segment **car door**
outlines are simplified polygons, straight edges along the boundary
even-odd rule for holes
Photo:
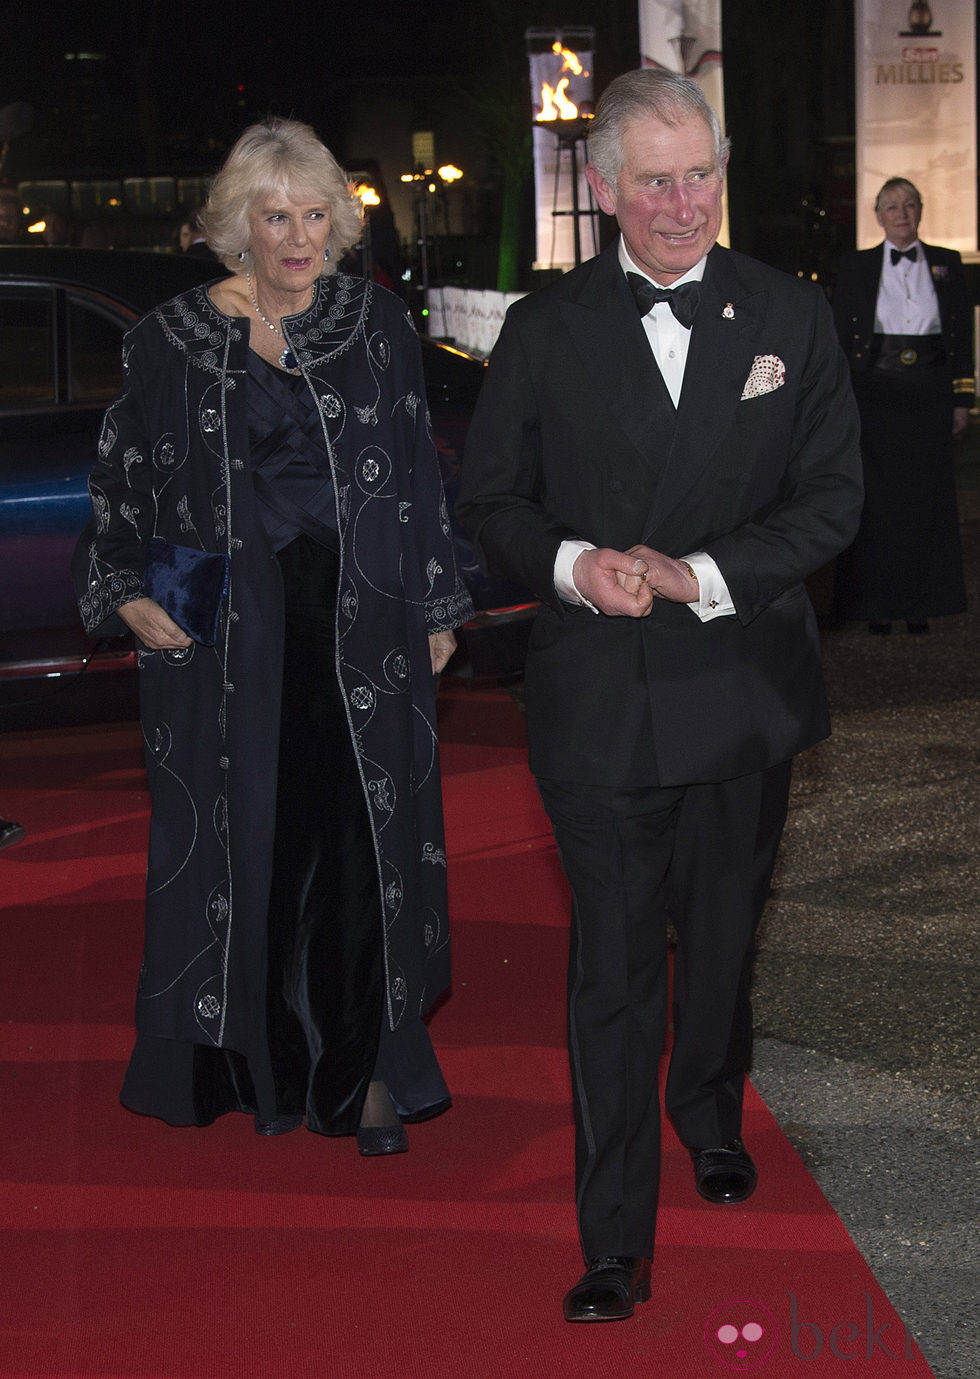
[[[82,631],[69,578],[71,550],[89,514],[86,480],[94,459],[104,409],[120,389],[122,337],[135,315],[102,295],[81,287],[30,281],[0,282],[0,676],[5,666],[75,657],[92,649]]]

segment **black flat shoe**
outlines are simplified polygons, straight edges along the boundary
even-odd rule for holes
[[[403,1125],[399,1124],[391,1126],[360,1126],[357,1131],[357,1143],[359,1154],[369,1157],[389,1155],[407,1152],[409,1148],[408,1135]]]
[[[927,634],[930,630],[928,621],[911,621],[906,623],[907,633],[915,635],[922,635]]]
[[[407,1133],[399,1118],[387,1088],[382,1080],[372,1080],[368,1088],[362,1112],[361,1123],[357,1131],[357,1144],[360,1155],[369,1157],[390,1155],[407,1152],[409,1145]]]
[[[256,1114],[255,1121],[255,1133],[264,1136],[275,1136],[289,1133],[300,1127],[303,1122],[303,1115],[296,1114],[294,1115],[285,1115],[271,1121],[262,1121]]]
[[[571,1322],[599,1322],[625,1320],[634,1314],[634,1304],[646,1302],[651,1297],[650,1260],[640,1258],[610,1256],[593,1259],[581,1279],[565,1296],[563,1303],[564,1320]]]
[[[892,630],[891,623],[873,623],[868,625],[870,635],[890,635]]]
[[[689,1149],[693,1163],[697,1193],[712,1203],[737,1203],[745,1200],[754,1192],[757,1182],[757,1170],[742,1141],[737,1138],[718,1148]]]

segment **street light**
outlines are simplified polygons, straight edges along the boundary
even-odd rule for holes
[[[423,318],[428,316],[427,298],[429,283],[428,252],[428,220],[426,208],[428,196],[436,194],[464,176],[464,172],[453,164],[445,164],[436,171],[419,163],[414,172],[402,174],[399,181],[406,184],[414,184],[416,189],[419,232],[418,237]],[[449,234],[448,207],[444,201],[443,208],[446,234]]]
[[[376,189],[367,182],[362,180],[353,189],[353,193],[359,198],[363,210],[362,223],[363,229],[361,239],[362,267],[362,277],[370,280],[373,276],[373,250],[371,240],[371,224],[367,208],[381,206],[381,198]]]

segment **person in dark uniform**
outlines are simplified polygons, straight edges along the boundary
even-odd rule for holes
[[[889,633],[892,621],[904,619],[911,633],[928,631],[928,618],[964,612],[966,601],[953,470],[952,437],[965,431],[974,397],[971,313],[960,255],[952,250],[925,244],[917,237],[923,204],[917,188],[903,177],[886,181],[876,199],[876,216],[886,236],[883,245],[849,254],[842,260],[833,303],[839,338],[848,358],[862,425],[861,443],[866,495],[859,535],[837,563],[836,608],[841,618],[868,621],[872,633]]]

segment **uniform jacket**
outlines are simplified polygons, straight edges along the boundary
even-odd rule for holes
[[[613,245],[600,256],[511,308],[492,358],[467,442],[459,513],[487,563],[532,588],[544,604],[532,633],[526,688],[532,768],[540,776],[599,785],[692,783],[725,779],[773,765],[823,737],[829,731],[815,619],[802,581],[852,540],[862,502],[857,417],[829,310],[819,290],[717,246],[709,256],[679,404],[675,411],[650,349]],[[676,558],[703,549],[717,561],[738,613],[702,623],[689,608],[657,600],[648,619],[612,618],[559,600],[553,586],[554,559],[564,536],[624,550],[641,541]]]
[[[925,253],[936,292],[951,384],[956,405],[972,406],[974,398],[973,349],[973,317],[962,262],[958,252],[920,242]],[[883,261],[883,245],[855,252],[842,257],[833,299],[834,316],[840,340],[853,373],[863,373],[874,361],[873,342],[878,291]]]
[[[108,411],[90,484],[94,518],[75,555],[82,618],[93,636],[124,631],[116,609],[142,592],[142,551],[150,536],[230,556],[230,579],[217,644],[140,654],[141,714],[153,808],[148,865],[145,955],[136,1018],[141,1033],[247,1050],[251,1030],[264,1026],[266,921],[274,833],[283,628],[282,579],[254,497],[249,460],[245,389],[249,323],[220,313],[200,287],[163,305],[139,322],[124,342],[124,392]],[[470,605],[456,575],[449,522],[429,428],[418,341],[398,299],[357,277],[321,278],[309,311],[284,321],[284,330],[317,400],[333,476],[341,548],[337,667],[376,842],[390,1023],[395,1028],[406,1011],[423,1012],[447,983],[446,870],[428,633],[462,623]]]

